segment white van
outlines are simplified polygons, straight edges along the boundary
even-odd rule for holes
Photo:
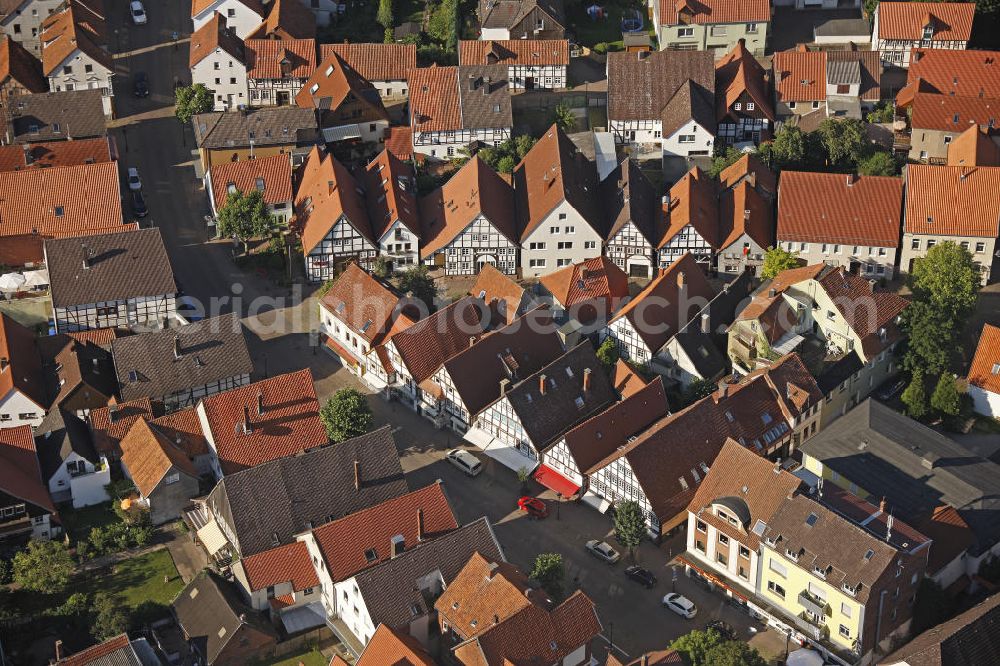
[[[460,470],[469,476],[474,477],[478,475],[482,470],[482,464],[473,454],[461,449],[453,449],[446,454],[446,459]]]

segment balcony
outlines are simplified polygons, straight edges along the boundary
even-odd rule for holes
[[[798,596],[797,600],[800,606],[801,606],[814,615],[821,618],[828,615],[826,601],[819,598],[811,594],[804,589]]]

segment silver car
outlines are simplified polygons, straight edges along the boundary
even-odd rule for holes
[[[620,558],[620,554],[606,542],[597,540],[588,540],[585,545],[588,551],[596,557],[610,564],[616,563]]]
[[[697,613],[697,608],[694,603],[682,595],[675,593],[667,593],[662,600],[662,605],[672,611],[683,617],[690,619],[694,618]]]

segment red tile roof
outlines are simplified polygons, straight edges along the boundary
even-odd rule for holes
[[[782,174],[779,188],[777,237],[780,242],[795,241],[896,248],[899,243],[903,194],[903,179],[894,177],[864,176],[844,174],[801,172],[784,170]]]
[[[209,445],[202,429],[200,420],[196,408],[192,407],[173,412],[169,414],[153,419],[150,423],[161,433],[184,450],[190,458],[194,459],[198,457],[208,455],[210,451]]]
[[[744,153],[741,158],[721,172],[719,176],[720,184],[726,188],[731,188],[738,183],[747,180],[751,186],[762,194],[773,197],[777,192],[777,177],[760,159],[755,153]]]
[[[866,101],[876,101],[880,99],[880,86],[882,67],[877,51],[809,51],[805,46],[794,50],[776,52],[771,60],[776,97],[779,102],[792,102],[825,101],[827,97],[827,71],[829,62],[857,61],[860,65],[861,80],[859,90],[859,98]]]
[[[319,406],[310,370],[304,369],[299,371],[277,376],[207,397],[201,402],[223,473],[230,474],[305,450],[329,444],[329,440],[319,414]],[[245,409],[249,411],[250,431],[246,433],[243,426]],[[263,400],[264,413],[259,415],[257,407],[259,394]]]
[[[620,394],[623,401],[642,390],[648,384],[642,376],[638,374],[626,363],[619,359],[615,364],[612,370],[611,382],[615,389]]]
[[[511,277],[506,275],[490,264],[485,264],[481,270],[474,284],[469,290],[468,294],[474,297],[483,299],[486,304],[490,306],[493,314],[502,318],[499,323],[514,321],[525,294],[525,289],[514,281]]]
[[[894,321],[909,304],[908,300],[892,292],[876,292],[868,280],[850,273],[842,267],[837,267],[819,278],[819,282],[848,324],[861,341],[864,361],[868,361],[881,351],[895,342],[901,335]]]
[[[721,234],[718,201],[720,187],[717,182],[712,180],[698,167],[694,167],[670,188],[667,206],[668,225],[663,237],[659,242],[658,247],[663,247],[690,224],[713,249],[721,249]]]
[[[344,216],[356,231],[373,243],[377,240],[373,236],[361,187],[345,166],[332,155],[315,147],[310,151],[307,161],[302,168],[294,204],[296,219],[302,238],[303,251],[307,254],[318,245],[340,219]]]
[[[385,129],[384,136],[384,143],[385,149],[401,160],[408,161],[414,157],[412,142],[412,129],[408,126],[390,126]],[[418,154],[418,163],[423,160]]]
[[[316,40],[311,39],[249,39],[245,41],[247,69],[247,78],[252,79],[301,79],[310,78],[316,69]]]
[[[64,658],[55,663],[59,666],[87,666],[100,663],[132,663],[135,654],[131,646],[127,634],[123,634]],[[116,652],[122,651],[121,656],[111,656]],[[130,657],[124,657],[127,653]]]
[[[268,204],[290,203],[293,199],[291,163],[287,155],[281,154],[249,160],[243,160],[235,162],[225,162],[213,165],[210,171],[210,177],[212,185],[212,194],[217,210],[224,205],[231,185],[240,192],[247,194],[257,187],[257,180],[262,178],[264,201]]]
[[[417,639],[401,631],[395,630],[384,624],[380,624],[366,646],[357,661],[355,666],[435,666],[436,662],[431,657]],[[330,662],[331,666],[338,665],[348,666],[339,656],[335,655]]]
[[[762,22],[769,22],[771,18],[770,3],[766,0],[658,0],[660,4],[660,21],[662,25],[675,25],[681,23],[678,15],[687,14],[689,23],[700,24]]]
[[[41,168],[75,166],[91,163],[111,162],[111,156],[108,138],[95,138],[66,141],[58,141],[0,146],[0,171],[16,171]]]
[[[320,306],[332,314],[370,345],[377,345],[384,341],[388,331],[394,321],[400,316],[401,296],[388,286],[376,279],[352,261],[343,270],[320,300]]]
[[[109,350],[112,343],[115,339],[131,334],[131,331],[110,327],[105,328],[100,328],[64,333],[69,337],[79,342],[86,343],[91,343]]]
[[[5,314],[0,313],[0,358],[6,361],[5,367],[0,372],[0,396],[6,397],[12,390],[17,390],[36,404],[44,411],[48,403],[45,378],[42,372],[42,361],[33,332]]]
[[[1000,327],[989,324],[985,324],[968,375],[968,379],[970,383],[992,393],[1000,394],[1000,352]]]
[[[409,163],[403,161],[387,149],[378,154],[365,168],[362,179],[367,183],[365,188],[368,209],[373,235],[378,238],[384,235],[397,220],[419,239],[422,234],[416,190],[416,180],[413,168]]]
[[[964,554],[967,549],[975,544],[976,539],[975,535],[954,507],[947,505],[943,505],[934,509],[932,514],[914,526],[921,534],[931,539],[933,543],[927,565],[927,573],[932,574],[936,573],[942,568]]]
[[[548,40],[515,39],[511,40],[460,40],[459,45],[459,65],[480,65],[497,64],[535,66],[556,66],[569,64],[569,49],[567,40]]]
[[[121,461],[141,495],[148,498],[170,470],[174,468],[197,480],[198,473],[185,451],[143,419],[137,419],[119,444],[122,452]]]
[[[90,423],[95,447],[100,454],[120,454],[119,443],[138,419],[148,420],[156,417],[153,404],[147,397],[91,410],[90,415]]]
[[[191,11],[191,16],[194,17],[215,5],[218,0],[192,0]],[[266,10],[259,0],[236,0],[262,17],[266,15]]]
[[[458,68],[453,66],[434,66],[410,70],[408,74],[409,96],[411,124],[413,133],[462,129],[461,104],[458,87]]]
[[[387,81],[406,80],[410,70],[417,67],[416,44],[347,43],[349,44],[320,44],[320,59],[324,61],[331,55],[335,53],[358,72],[363,77],[369,81]]]
[[[347,100],[356,101],[377,116],[388,118],[379,94],[369,81],[363,77],[351,66],[336,54],[332,54],[321,62],[296,96],[295,102],[300,108],[313,109],[336,110]]]
[[[1000,166],[1000,145],[989,132],[977,126],[971,126],[951,142],[948,147],[947,160],[948,166]]]
[[[245,63],[244,44],[242,40],[237,37],[232,29],[227,27],[227,21],[221,14],[215,13],[209,20],[191,35],[189,50],[189,67],[193,67],[220,48],[241,63]]]
[[[347,579],[361,571],[391,558],[390,542],[395,535],[403,535],[406,550],[423,541],[434,539],[459,527],[440,482],[425,487],[326,524],[313,530],[313,536],[326,563],[329,574],[334,582]],[[418,529],[422,529],[422,537],[418,539]]]
[[[877,10],[878,32],[877,38],[887,40],[898,40],[919,41],[923,39],[923,30],[929,24],[933,26],[933,41],[968,41],[971,35],[975,6],[974,2],[892,2],[886,1],[878,3]]]
[[[255,554],[242,560],[243,565],[251,591],[261,590],[281,583],[290,582],[294,591],[301,591],[310,588],[319,587],[320,583],[309,554],[305,541],[296,541]]]
[[[775,118],[772,99],[769,93],[765,70],[746,48],[742,39],[725,56],[715,63],[716,80],[715,87],[717,106],[717,119],[721,120],[727,117],[734,102],[738,101],[746,93],[765,116],[773,122]]]
[[[955,167],[920,165],[907,166],[907,193],[905,205],[904,231],[908,233],[937,235],[994,238],[1000,236],[1000,167]]]
[[[910,103],[911,109],[911,125],[914,131],[921,130],[933,130],[957,133],[961,133],[974,126],[987,127],[1000,117],[1000,97],[989,98],[969,97],[923,93],[916,93]]]
[[[981,94],[997,95],[996,91],[1000,90],[1000,64],[995,51],[976,51],[914,48],[911,52],[911,61],[908,71],[907,85],[900,93],[914,89],[918,81],[922,90],[942,94],[951,94],[970,97],[977,97]]]
[[[465,297],[404,329],[393,335],[392,341],[414,382],[418,384],[431,377],[444,362],[470,345],[470,341],[484,332],[485,323],[482,318],[485,307],[482,301],[471,297]]]
[[[578,308],[584,304],[592,304],[599,309],[598,314],[609,315],[619,307],[629,295],[628,276],[610,258],[599,256],[551,272],[539,278],[541,284],[565,309]]]
[[[0,42],[0,83],[7,85],[8,77],[31,93],[40,93],[48,91],[48,83],[43,75],[41,63],[19,43],[15,41],[9,36],[4,36]]]
[[[43,481],[31,425],[23,425],[18,427],[0,429],[0,491],[55,513],[55,509],[46,485]]]
[[[43,20],[40,30],[40,40],[42,44],[42,59],[43,71],[48,77],[78,49],[108,70],[113,70],[112,56],[101,45],[107,43],[107,29],[104,16],[95,11],[96,4],[92,3],[85,4],[79,0],[70,0]]]
[[[259,28],[247,35],[247,39],[253,39],[272,38],[281,40],[312,39],[316,37],[316,16],[306,4],[300,0],[271,0],[267,16]]]

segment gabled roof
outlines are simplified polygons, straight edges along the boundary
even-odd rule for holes
[[[75,166],[112,161],[109,140],[105,138],[93,138],[68,141],[53,141],[28,144],[0,146],[0,171],[18,171],[32,169]]]
[[[79,0],[68,0],[65,4],[44,19],[41,25],[39,38],[42,45],[42,64],[45,75],[50,76],[78,49],[108,70],[114,69],[111,56],[104,47],[107,39],[107,29],[104,16],[96,11],[94,3],[85,4]]]
[[[320,300],[320,306],[335,316],[355,333],[373,346],[382,343],[394,320],[402,315],[402,297],[389,286],[375,278],[354,262],[350,262],[337,277],[330,288]]]
[[[171,469],[183,472],[193,479],[198,479],[198,473],[184,450],[177,446],[166,436],[143,419],[138,419],[121,441],[122,461],[136,487],[143,496],[148,498]]]
[[[512,40],[460,40],[458,46],[459,65],[480,65],[495,64],[533,66],[556,66],[569,64],[569,52],[568,41],[561,40],[510,39]]]
[[[795,241],[895,248],[899,245],[903,191],[902,178],[843,174],[802,172],[783,170],[779,187],[777,236],[780,242]]]
[[[766,525],[785,499],[799,488],[802,483],[800,479],[769,460],[749,450],[734,440],[728,438],[688,505],[688,511],[697,515],[699,519],[712,524],[715,528],[744,543],[755,551],[759,545],[760,535],[756,530],[762,521]],[[708,508],[713,504],[728,506],[739,519],[749,518],[740,528],[734,529],[727,521],[719,519]]]
[[[980,663],[989,663],[1000,650],[1000,593],[995,593],[974,607],[945,622],[924,631],[902,647],[879,661],[882,666],[974,666]]]
[[[53,92],[10,96],[4,115],[8,133],[14,143],[34,143],[42,141],[62,140],[106,136],[107,128],[103,108],[101,90],[96,89]]]
[[[345,166],[331,154],[323,151],[318,146],[312,148],[302,169],[294,203],[294,207],[297,223],[301,231],[303,251],[307,254],[319,244],[343,217],[360,234],[372,243],[377,241],[372,232],[364,199],[364,191]]]
[[[198,413],[194,406],[157,417],[149,422],[162,434],[185,451],[190,459],[194,459],[209,455],[211,450],[204,433]],[[154,417],[158,411],[154,405]]]
[[[108,454],[118,453],[121,439],[125,436],[137,420],[151,420],[157,417],[164,407],[159,403],[155,403],[144,397],[135,400],[118,403],[91,410],[89,417],[95,448],[100,453],[114,457]]]
[[[930,25],[933,29],[933,41],[968,41],[971,35],[975,6],[974,2],[891,2],[887,1],[877,6],[878,39],[895,40],[918,41],[923,39],[924,28]]]
[[[290,543],[243,558],[241,562],[251,591],[260,590],[286,582],[290,582],[295,592],[320,586],[318,576],[304,541],[295,541]]]
[[[378,93],[371,83],[359,74],[335,52],[323,60],[308,79],[296,96],[295,103],[302,109],[336,110],[346,101],[357,101],[374,113],[385,118],[389,118]]]
[[[248,39],[272,38],[281,40],[312,39],[316,37],[316,14],[300,0],[271,0],[267,16],[261,26],[248,35]]]
[[[446,247],[457,237],[480,215],[484,217],[505,237],[512,243],[517,244],[517,225],[514,203],[514,193],[508,183],[476,154],[462,168],[443,185],[420,200],[420,212],[423,241],[421,248],[421,256],[426,259]]]
[[[221,517],[233,527],[240,555],[247,557],[293,541],[296,534],[377,504],[406,493],[407,489],[391,429],[386,426],[367,434],[329,446],[282,458],[224,477],[210,493],[207,503],[213,514]]]
[[[31,503],[51,513],[55,513],[55,508],[42,475],[31,425],[23,425],[18,427],[0,429],[0,492]]]
[[[500,28],[515,29],[535,7],[545,12],[554,21],[564,21],[564,11],[563,0],[479,0],[479,17],[483,28]]]
[[[177,290],[170,263],[159,229],[154,228],[124,232],[46,240],[44,247],[50,279],[50,288],[54,307],[64,307],[145,296],[174,295]]]
[[[538,140],[515,168],[513,178],[520,235],[522,241],[528,238],[557,206],[565,201],[576,210],[591,227],[603,236],[596,167],[592,161],[586,159],[564,132],[553,124]]]
[[[841,71],[848,68],[857,68],[851,74],[851,82],[859,84],[858,98],[867,101],[877,101],[880,97],[880,86],[882,67],[878,51],[810,51],[805,46],[792,50],[776,52],[772,60],[772,67],[776,98],[780,102],[826,101],[827,97],[827,82],[832,84]],[[856,74],[858,81],[852,79]]]
[[[714,103],[715,73],[712,53],[708,51],[656,51],[645,53],[617,52],[608,54],[607,70],[608,74],[608,117],[615,120],[657,120],[662,118],[664,111],[678,93],[689,81],[714,102],[709,104],[709,110],[714,118]],[[662,134],[667,137],[668,133],[665,127]]]
[[[651,246],[655,246],[662,232],[662,216],[660,212],[660,203],[653,187],[635,160],[626,158],[609,174],[600,183],[600,195],[605,213],[605,240],[609,242],[630,222]]]
[[[991,51],[912,48],[911,53],[911,61],[908,71],[907,86],[900,91],[899,96],[910,94],[918,88],[923,91],[947,95],[955,95],[973,97],[990,94],[996,95],[995,91],[1000,90],[1000,69],[996,53]],[[894,2],[893,5],[909,5],[914,3]],[[946,3],[932,3],[939,7]]]
[[[947,166],[1000,166],[1000,145],[991,133],[978,126],[971,126],[949,144],[947,152]]]
[[[191,11],[191,17],[193,18],[208,9],[212,8],[218,4],[222,4],[222,0],[192,0]],[[249,9],[253,11],[263,18],[267,12],[262,3],[258,0],[234,0],[244,5]]]
[[[47,483],[70,456],[74,453],[96,465],[101,461],[94,447],[89,429],[84,421],[59,407],[54,407],[35,429],[35,439],[43,478]]]
[[[563,354],[562,344],[548,308],[541,306],[530,311],[510,324],[487,334],[468,348],[459,352],[444,362],[444,366],[461,401],[470,415],[475,416],[503,395],[502,381],[506,380],[509,387],[524,379]]]
[[[48,83],[42,72],[41,63],[19,43],[13,40],[9,35],[5,35],[0,42],[0,82],[5,82],[9,78],[31,93],[39,93],[48,91]]]
[[[775,246],[773,206],[747,181],[743,181],[732,188],[721,192],[719,206],[721,243],[720,247],[723,251],[739,241],[745,235],[755,242],[760,248],[764,249]],[[742,251],[741,246],[733,250]]]
[[[88,407],[98,404],[113,401],[118,389],[112,357],[109,350],[91,343],[81,342],[62,334],[43,338],[39,344],[42,351],[43,363],[47,366],[53,405],[63,405],[79,388],[83,390],[84,399]]]
[[[176,329],[169,328],[121,338],[113,342],[112,351],[122,399],[127,401],[143,397],[158,399],[183,391],[190,391],[192,400],[196,389],[232,378],[253,374],[253,364],[239,316],[231,313],[198,321]]]
[[[727,117],[733,104],[745,94],[756,104],[757,109],[763,112],[765,116],[773,122],[775,118],[773,106],[764,69],[747,49],[742,38],[724,57],[715,63],[716,119],[720,121]]]
[[[199,407],[210,430],[223,474],[228,475],[280,458],[330,443],[319,415],[319,406],[310,370],[304,369],[295,372],[279,375],[204,398]]]
[[[996,238],[1000,233],[1000,167],[951,167],[913,164],[907,167],[907,192],[905,206],[904,232],[919,234]]]
[[[473,286],[468,290],[468,295],[482,299],[491,309],[491,315],[499,318],[492,324],[508,323],[518,316],[518,311],[524,298],[526,290],[511,278],[500,271],[490,264],[486,263],[480,271]]]
[[[364,570],[393,558],[391,544],[395,537],[402,535],[404,551],[447,534],[459,527],[440,481],[425,487],[372,506],[314,529],[312,535],[326,564],[326,570],[334,583],[345,580]]]
[[[419,641],[405,632],[395,630],[384,624],[379,624],[374,633],[356,662],[356,666],[384,666],[389,663],[395,666],[436,666],[436,663]],[[331,662],[331,666],[342,664],[347,664],[336,655]]]
[[[287,155],[281,154],[249,160],[242,160],[234,162],[222,162],[213,165],[210,170],[213,197],[216,209],[220,209],[225,203],[231,188],[248,195],[254,189],[261,190],[265,203],[273,205],[292,201],[293,196],[291,163]]]
[[[94,646],[85,649],[54,662],[58,666],[154,666],[159,660],[145,638],[139,638],[130,642],[128,635],[124,633]]]
[[[412,165],[402,160],[387,149],[380,153],[366,166],[363,178],[373,236],[381,238],[390,228],[397,220],[419,239],[422,235],[416,189],[416,177]]]
[[[42,358],[33,332],[4,313],[0,313],[0,358],[3,362],[0,371],[0,395],[5,399],[12,390],[16,390],[38,405],[43,410],[48,404],[45,380],[42,370]]]
[[[969,383],[991,393],[1000,394],[1000,327],[986,323],[980,336],[978,344],[968,375]]]
[[[239,63],[246,64],[244,43],[227,24],[226,18],[216,11],[209,20],[192,34],[190,40],[189,67],[195,66],[218,49],[220,49],[231,56]]]
[[[911,125],[914,130],[932,130],[957,133],[963,132],[971,127],[988,127],[1000,113],[1000,97],[988,98],[916,93],[910,102],[911,112]]]
[[[737,161],[722,171],[719,175],[719,180],[722,187],[728,189],[745,180],[763,196],[774,198],[777,192],[777,176],[760,159],[755,153],[744,153]]]
[[[241,148],[249,147],[251,139],[258,148],[268,146],[315,145],[318,135],[316,113],[312,108],[300,108],[292,106],[256,108],[238,112],[211,112],[194,115],[192,121],[197,147],[209,150]]]
[[[509,68],[501,63],[493,65],[460,65],[457,69],[457,74],[462,123],[461,127],[465,129],[504,128],[511,128],[513,124],[510,90],[508,78]]]
[[[616,401],[617,397],[603,366],[594,353],[592,345],[585,340],[510,389],[506,396],[528,439],[537,450],[542,451],[563,434],[583,421],[601,412]]]
[[[664,269],[638,294],[616,312],[609,322],[609,326],[622,319],[627,319],[638,336],[652,352],[656,352],[668,340],[686,325],[715,295],[715,291],[708,282],[702,270],[692,255],[685,253]]]
[[[247,58],[247,78],[252,79],[302,79],[310,77],[316,70],[316,46],[315,39],[247,39],[245,43]]]
[[[861,276],[852,274],[842,267],[837,267],[818,278],[820,285],[831,299],[844,319],[861,341],[865,361],[869,360],[901,337],[899,330],[895,323],[896,319],[909,304],[908,300],[892,292],[874,291],[874,286]]]
[[[826,268],[825,264],[814,264],[785,270],[760,287],[751,300],[737,315],[734,321],[742,321],[758,319],[762,318],[780,302],[782,293],[792,286],[804,281],[817,278]],[[770,326],[765,326],[765,333],[769,333],[774,340],[780,338],[781,334],[770,334]]]
[[[660,21],[662,25],[671,25],[692,23],[698,24],[740,23],[751,22],[767,22],[771,20],[770,4],[765,0],[658,0],[660,4]]]
[[[320,59],[324,61],[332,54],[336,54],[368,81],[387,81],[406,80],[410,70],[417,67],[416,44],[348,43],[342,44],[320,44]]]
[[[470,346],[470,342],[484,332],[486,323],[483,319],[483,301],[467,296],[411,325],[393,335],[392,342],[400,356],[414,382],[418,384],[429,378],[451,357]]]
[[[458,67],[444,67],[435,65],[428,67],[418,68],[408,71],[409,100],[412,131],[416,133],[462,129],[461,104],[459,92]]]
[[[610,377],[613,387],[623,400],[627,399],[648,385],[647,381],[625,362],[619,359],[611,369]]]
[[[565,443],[577,467],[583,475],[588,475],[595,471],[595,465],[669,413],[669,406],[661,376],[599,413],[566,432]]]
[[[700,168],[695,166],[670,188],[667,209],[668,226],[657,246],[662,248],[678,234],[689,225],[715,250],[721,249],[722,236],[721,232],[718,201],[720,190],[718,183],[710,179]]]
[[[541,284],[564,309],[574,308],[580,311],[575,315],[579,320],[592,319],[591,314],[605,317],[614,312],[629,294],[628,277],[612,260],[604,256],[599,256],[556,270],[544,275],[539,279]],[[582,312],[585,308],[596,312]]]

